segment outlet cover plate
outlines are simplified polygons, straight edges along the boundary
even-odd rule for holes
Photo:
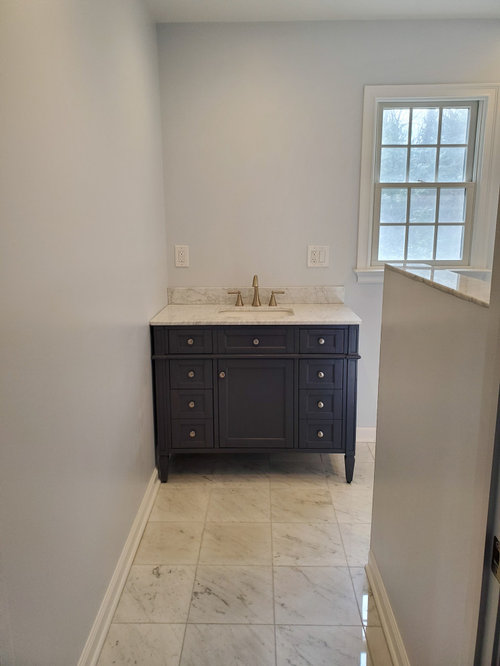
[[[307,261],[307,267],[329,267],[329,246],[310,245],[308,246]]]
[[[175,267],[189,267],[189,245],[175,245]]]

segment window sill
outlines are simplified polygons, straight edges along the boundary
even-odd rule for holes
[[[354,268],[354,271],[357,277],[357,282],[360,284],[383,284],[384,278],[384,267],[378,268]]]
[[[491,280],[491,269],[485,267],[459,266],[442,266],[434,266],[434,268],[447,270],[453,272],[457,272],[461,275],[467,277],[471,277],[485,281],[488,281],[488,273]],[[360,268],[358,267],[353,269],[357,277],[358,284],[383,284],[384,280],[384,267],[368,268]],[[421,264],[412,264],[410,268],[429,268],[430,266],[423,263]],[[395,263],[396,266],[403,267],[403,264]]]

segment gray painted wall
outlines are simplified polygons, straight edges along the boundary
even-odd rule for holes
[[[0,244],[2,255],[0,263],[0,416],[2,436],[0,455],[1,610],[0,659],[2,666],[68,666],[77,662],[153,470],[153,438],[148,321],[166,302],[166,248],[162,187],[156,37],[140,3],[133,0],[48,0],[2,0],[0,27],[2,110],[0,128]]]
[[[163,25],[159,28],[160,75],[165,171],[166,213],[170,259],[174,243],[190,244],[191,268],[177,268],[169,261],[169,286],[194,285],[250,285],[253,273],[258,273],[262,285],[346,284],[346,301],[362,318],[358,426],[375,426],[382,286],[357,284],[352,270],[356,261],[363,88],[365,84],[492,82],[500,80],[500,21],[351,22],[243,24]],[[307,269],[306,265],[307,244],[329,244],[331,249],[330,268]]]

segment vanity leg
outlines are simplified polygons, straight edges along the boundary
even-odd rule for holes
[[[355,457],[354,455],[345,455],[345,471],[346,481],[347,483],[351,483],[353,476]]]
[[[169,465],[173,454],[168,454],[168,455],[160,457],[158,471],[159,478],[162,483],[166,483],[168,480]]]

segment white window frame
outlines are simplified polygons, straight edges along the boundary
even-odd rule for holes
[[[426,85],[403,85],[365,86],[364,97],[359,208],[357,265],[355,269],[358,282],[371,283],[383,281],[383,267],[372,264],[372,258],[375,182],[375,167],[378,107],[380,102],[395,103],[434,102],[448,102],[479,101],[477,123],[476,160],[477,166],[476,173],[477,181],[474,204],[469,263],[455,267],[484,270],[491,267],[500,181],[500,110],[499,106],[500,84],[431,84]]]

